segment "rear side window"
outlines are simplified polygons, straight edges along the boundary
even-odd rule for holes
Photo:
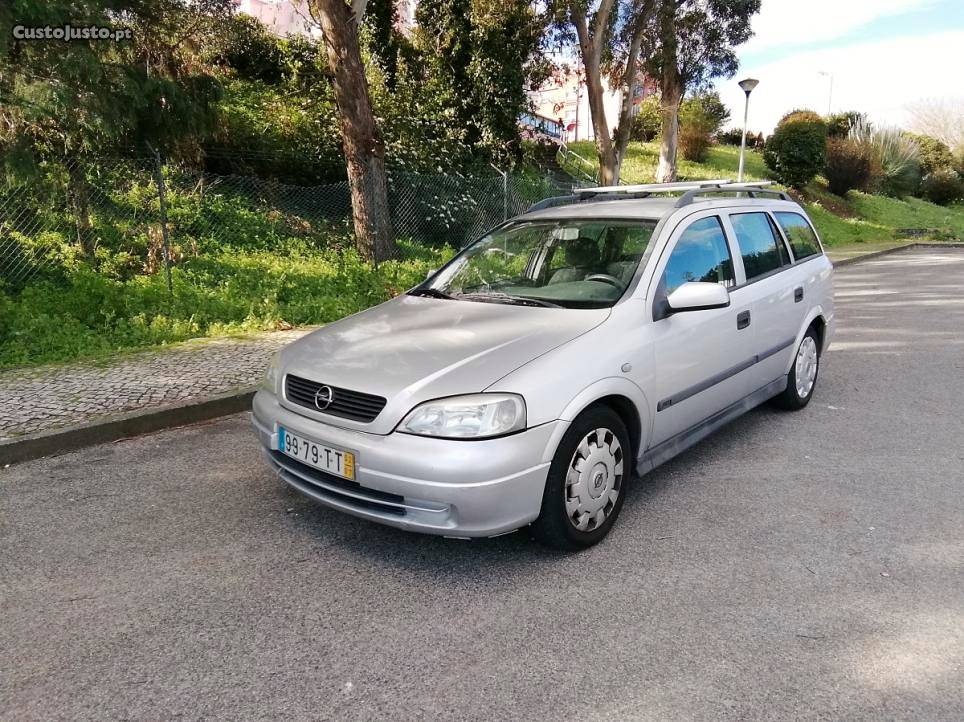
[[[695,221],[680,236],[668,260],[663,277],[666,293],[670,294],[684,282],[711,282],[730,287],[736,284],[732,260],[720,220],[715,215]]]
[[[819,254],[821,250],[817,239],[809,223],[800,214],[789,212],[777,212],[775,215],[788,240],[797,260]]]
[[[767,213],[757,212],[730,215],[730,219],[736,235],[748,281],[790,264],[789,254],[778,232]]]

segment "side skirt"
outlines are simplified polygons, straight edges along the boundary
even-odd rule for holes
[[[718,429],[781,392],[786,388],[788,377],[784,375],[726,408],[707,418],[690,428],[646,451],[637,465],[637,473],[642,475],[652,470],[708,436]]]

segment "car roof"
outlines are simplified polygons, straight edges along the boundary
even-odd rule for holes
[[[773,208],[801,210],[798,204],[791,201],[768,198],[700,197],[682,206],[678,205],[681,198],[673,196],[657,196],[659,197],[592,200],[566,203],[523,213],[514,219],[518,221],[526,221],[568,219],[634,219],[658,221],[681,208],[693,211],[715,208],[758,206],[762,208]]]

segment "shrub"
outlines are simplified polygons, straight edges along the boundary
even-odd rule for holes
[[[938,205],[946,205],[964,199],[964,183],[956,171],[949,169],[938,169],[924,177],[920,187],[920,194],[922,198]]]
[[[716,139],[719,143],[727,145],[734,145],[739,146],[742,142],[742,129],[738,128],[730,128],[717,133]],[[747,137],[747,141],[748,145],[752,145],[753,140],[755,137],[751,132]]]
[[[684,159],[692,162],[701,163],[706,159],[708,151],[712,144],[711,134],[704,127],[697,124],[681,123],[678,142],[680,151]]]
[[[722,105],[716,93],[706,93],[688,98],[681,104],[679,115],[680,123],[679,148],[681,153],[686,160],[693,162],[704,162],[712,142],[712,136],[729,117],[729,113]]]
[[[871,149],[865,144],[849,139],[831,138],[827,144],[827,155],[823,173],[828,182],[829,190],[838,196],[845,196],[849,190],[866,190],[871,182],[874,166],[874,158]]]
[[[659,135],[661,127],[661,119],[660,98],[655,95],[650,95],[642,101],[637,114],[634,118],[630,132],[630,136],[633,141],[644,142],[652,141]]]
[[[857,111],[845,111],[828,115],[826,119],[829,138],[846,138],[854,126],[860,123],[866,122],[866,115]]]
[[[773,134],[766,143],[763,154],[766,165],[779,181],[793,188],[800,189],[813,179],[823,169],[826,151],[827,126],[819,115],[811,111],[797,110],[787,114],[779,122]]]
[[[949,147],[941,140],[925,135],[909,133],[905,133],[906,137],[912,140],[918,146],[920,171],[925,176],[939,170],[952,169],[955,164],[955,159]]]
[[[698,117],[709,127],[710,134],[716,134],[723,125],[730,120],[730,112],[722,102],[717,91],[707,91],[695,94],[683,100],[680,107],[680,119]]]
[[[849,137],[856,142],[866,144],[874,155],[876,175],[871,184],[872,188],[890,196],[899,198],[913,193],[918,189],[920,181],[919,149],[916,143],[896,128],[876,128],[868,122],[860,122],[852,128]]]

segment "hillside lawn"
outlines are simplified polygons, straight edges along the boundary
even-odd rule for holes
[[[907,229],[928,229],[923,237],[941,240],[964,238],[964,204],[943,207],[915,198],[898,199],[851,191],[846,199],[830,194],[823,179],[819,178],[806,189],[801,199],[826,246],[837,246],[898,240],[910,236],[900,231]],[[736,179],[739,160],[739,146],[717,145],[711,148],[705,163],[699,164],[680,159],[678,171],[680,180],[707,180],[721,178]],[[621,179],[628,184],[654,182],[660,145],[652,143],[630,143],[622,168]],[[748,180],[768,179],[768,172],[760,153],[747,150],[744,177]],[[591,140],[570,144],[571,149],[588,160],[596,161],[595,149]]]

